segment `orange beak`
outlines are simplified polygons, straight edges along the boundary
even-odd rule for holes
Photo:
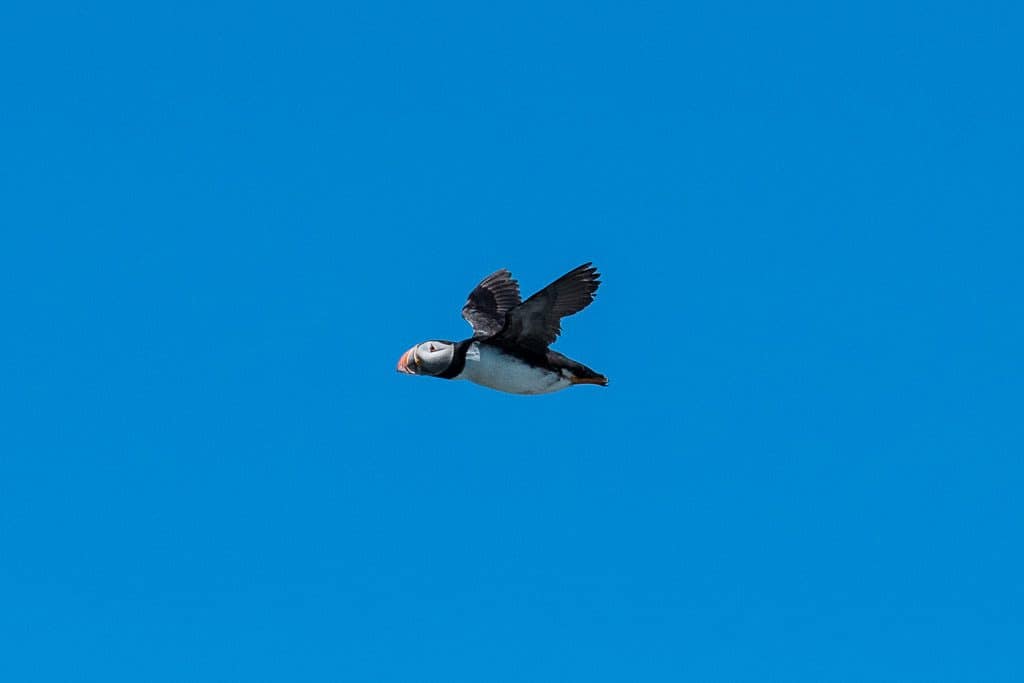
[[[410,367],[410,363],[414,363],[414,352],[416,347],[411,348],[402,355],[397,364],[396,369],[398,372],[406,374],[417,374]]]

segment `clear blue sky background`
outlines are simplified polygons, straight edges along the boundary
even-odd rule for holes
[[[2,333],[0,340],[0,679],[7,681],[1020,681],[1024,677],[1022,283],[1024,52],[1019,4],[860,3],[544,3],[513,6],[307,3],[40,4],[2,10],[0,138]],[[422,339],[467,337],[458,309],[482,275],[509,266],[529,293],[587,259],[606,276],[595,305],[568,321],[556,348],[609,375],[612,384],[527,399],[393,372],[399,353]]]

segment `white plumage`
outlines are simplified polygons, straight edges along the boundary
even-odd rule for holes
[[[566,388],[573,383],[563,369],[557,372],[534,367],[513,356],[504,353],[498,348],[473,342],[467,351],[465,368],[455,379],[466,379],[474,383],[504,392],[516,394],[539,394],[552,393]]]

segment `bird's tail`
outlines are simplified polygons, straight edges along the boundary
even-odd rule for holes
[[[604,386],[608,386],[608,378],[584,365],[574,362],[574,366],[571,371],[573,375],[571,380],[572,384],[590,384]]]
[[[590,384],[602,386],[608,386],[608,378],[595,372],[593,377],[576,377],[572,378],[571,382],[573,385],[582,384]]]

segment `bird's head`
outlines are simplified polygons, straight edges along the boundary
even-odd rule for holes
[[[454,354],[455,344],[447,341],[431,340],[419,344],[411,348],[402,355],[397,364],[396,371],[406,374],[434,376],[446,371],[451,364]]]

